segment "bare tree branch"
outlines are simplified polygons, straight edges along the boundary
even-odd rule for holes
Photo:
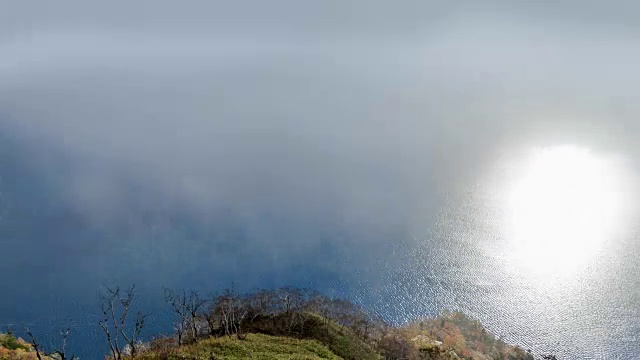
[[[130,350],[130,355],[132,358],[137,355],[139,338],[148,315],[140,312],[137,313],[132,329],[127,330],[127,321],[131,308],[132,304],[137,294],[135,284],[124,291],[118,286],[112,288],[106,285],[104,285],[105,291],[101,294],[103,318],[99,322],[100,327],[103,329],[112,355],[115,360],[119,360],[123,359],[123,348],[121,348],[119,340],[121,337],[127,344]]]
[[[30,330],[31,329],[26,329],[27,334],[30,338],[31,341],[30,342],[32,346],[36,352],[36,357],[37,355],[38,360],[42,360],[41,351],[41,347],[34,336]]]

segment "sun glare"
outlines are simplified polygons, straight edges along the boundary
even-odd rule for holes
[[[592,154],[588,149],[575,146],[556,146],[536,150],[527,164],[523,174],[510,193],[509,204],[513,245],[517,264],[526,266],[535,273],[560,275],[569,273],[579,268],[594,255],[605,241],[611,236],[620,205],[615,186],[616,178],[613,166],[604,159]]]

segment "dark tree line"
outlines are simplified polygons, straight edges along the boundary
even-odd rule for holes
[[[204,296],[194,290],[180,290],[164,289],[164,298],[174,316],[175,345],[181,346],[207,337],[234,336],[242,340],[246,338],[246,334],[253,331],[280,335],[301,336],[305,330],[305,324],[314,316],[320,316],[327,326],[330,319],[353,330],[355,334],[365,339],[372,335],[373,323],[364,310],[348,301],[326,297],[316,292],[297,288],[286,287],[273,290],[261,290],[248,294],[241,294],[230,288],[216,295]],[[148,344],[142,344],[141,335],[149,315],[140,311],[135,311],[138,294],[135,285],[127,288],[104,285],[100,295],[101,315],[98,322],[108,346],[110,359],[117,360],[136,357]],[[26,331],[31,338],[31,344],[39,359],[53,355],[63,360],[75,360],[75,355],[68,356],[67,341],[70,334],[70,327],[61,332],[61,346],[52,351],[46,351],[30,331]],[[172,342],[170,338],[164,342]]]
[[[288,287],[268,290],[264,289],[243,295],[231,288],[214,295],[204,296],[194,289],[176,290],[164,288],[164,299],[172,313],[175,336],[157,339],[144,345],[141,340],[141,334],[145,326],[148,314],[135,310],[134,303],[138,298],[135,286],[127,288],[105,286],[100,294],[101,306],[101,316],[98,323],[103,332],[109,348],[109,358],[115,360],[132,359],[147,349],[172,351],[177,346],[194,343],[201,339],[211,337],[234,336],[243,341],[250,332],[281,336],[306,337],[308,331],[324,330],[328,334],[332,325],[337,323],[380,353],[387,359],[439,359],[440,354],[435,349],[433,354],[425,352],[415,355],[415,350],[408,340],[398,336],[393,327],[378,316],[369,314],[360,306],[344,299],[328,297],[311,290]],[[61,345],[53,351],[47,353],[28,329],[27,333],[39,360],[52,355],[61,360],[75,360],[76,356],[67,354],[67,342],[70,332],[69,327],[60,333]],[[551,355],[545,355],[543,359],[556,359]]]
[[[302,335],[305,330],[305,325],[313,316],[321,318],[327,326],[330,320],[351,329],[357,336],[365,340],[369,340],[381,334],[386,324],[379,318],[372,317],[359,306],[345,300],[331,298],[310,290],[286,287],[272,290],[261,290],[248,294],[240,294],[230,288],[220,294],[204,297],[194,290],[178,290],[164,289],[165,300],[174,313],[174,327],[178,345],[192,343],[203,337],[235,336],[243,340],[247,333],[252,331],[287,335]]]
[[[100,294],[101,314],[98,323],[104,335],[109,351],[109,357],[114,360],[134,358],[150,346],[179,346],[196,342],[201,338],[228,336],[244,340],[248,332],[259,332],[275,335],[304,336],[306,323],[319,317],[326,327],[333,321],[353,331],[359,338],[375,344],[376,337],[380,337],[387,325],[380,319],[369,316],[361,307],[343,299],[331,298],[310,290],[288,287],[270,290],[264,289],[247,294],[241,294],[230,288],[216,295],[202,296],[197,290],[175,290],[164,288],[164,299],[172,312],[175,337],[160,339],[152,344],[142,344],[141,335],[149,314],[134,310],[138,296],[135,285],[127,288],[104,285]],[[67,343],[71,328],[61,332],[61,346],[50,352],[46,352],[30,331],[26,332],[31,338],[31,346],[36,351],[38,359],[53,355],[62,360],[76,360],[75,356],[68,356]]]

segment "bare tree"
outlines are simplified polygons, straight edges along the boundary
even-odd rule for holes
[[[282,306],[283,312],[287,314],[294,310],[300,290],[298,289],[285,287],[278,290],[278,296]]]
[[[233,309],[233,292],[230,290],[226,290],[224,294],[219,296],[216,300],[215,305],[215,311],[218,315],[220,320],[220,324],[224,330],[225,335],[230,336],[233,332],[231,324],[233,316],[232,317]]]
[[[61,346],[52,353],[58,355],[60,360],[74,360],[77,358],[73,354],[69,359],[67,356],[67,340],[71,331],[69,326],[66,330],[60,331],[61,341]],[[46,354],[41,346],[36,339],[32,332],[27,328],[27,334],[30,338],[30,343],[33,348],[36,352],[36,357],[40,360],[42,360],[42,356]]]
[[[248,296],[246,300],[248,309],[248,317],[251,322],[255,321],[257,317],[271,315],[275,312],[275,305],[276,297],[274,291],[270,290],[263,290],[258,291],[255,293]]]
[[[216,297],[213,295],[211,300],[207,302],[209,305],[205,311],[202,316],[206,322],[209,329],[209,336],[215,336],[218,330],[217,323],[216,302],[215,304]]]
[[[304,324],[307,318],[307,314],[302,310],[306,307],[310,300],[311,293],[306,290],[302,289],[287,287],[285,287],[277,290],[277,296],[281,304],[281,308],[286,322],[285,326],[288,333],[292,333],[296,329],[302,332],[304,329]]]
[[[249,308],[244,300],[231,289],[228,289],[214,301],[214,311],[219,317],[221,326],[223,327],[226,336],[230,336],[234,334],[240,339],[246,338],[246,335],[242,335],[242,327],[246,317],[249,312]]]
[[[186,332],[189,328],[189,322],[191,315],[191,304],[186,291],[176,292],[168,288],[164,288],[165,301],[169,304],[178,318],[175,323],[175,329],[177,334],[179,346],[183,345],[185,338]]]
[[[188,295],[188,309],[191,320],[192,331],[193,341],[196,341],[198,337],[198,321],[201,315],[200,313],[201,309],[207,302],[205,299],[200,297],[198,292],[194,290],[189,290]]]
[[[140,335],[145,325],[145,321],[148,315],[140,312],[136,314],[132,328],[127,332],[128,323],[127,321],[131,308],[131,306],[137,294],[134,285],[124,290],[117,286],[113,288],[105,285],[104,291],[101,295],[103,317],[98,323],[105,333],[110,349],[111,354],[115,360],[119,360],[123,359],[123,349],[120,344],[120,339],[123,339],[130,349],[131,353],[131,357],[136,357]]]
[[[27,329],[26,332],[27,334],[30,338],[30,343],[33,348],[36,352],[36,357],[37,355],[38,360],[42,360],[42,348],[40,344],[37,341],[35,337],[30,330],[31,329]]]
[[[387,336],[381,339],[378,344],[378,349],[383,355],[386,360],[398,360],[415,359],[415,350],[412,344],[408,341],[400,336],[393,335],[391,336]],[[417,357],[420,359],[443,359],[445,358],[440,356],[440,350],[436,348],[429,348],[426,350],[421,352],[422,357]]]
[[[201,313],[202,308],[207,304],[207,300],[201,297],[197,291],[191,289],[187,291],[177,292],[166,288],[164,289],[165,299],[179,319],[176,320],[175,328],[178,336],[178,344],[182,345],[184,340],[197,341],[199,333],[198,326],[200,320],[204,317],[213,333],[214,326],[213,324],[215,320],[206,314]]]
[[[66,350],[67,344],[67,339],[69,335],[70,331],[70,327],[65,330],[60,332],[62,339],[61,347],[60,348],[55,350],[54,353],[59,355],[60,356],[60,360],[67,360],[67,354]],[[73,360],[75,359],[75,355],[71,355],[71,358],[68,360]]]
[[[310,312],[317,314],[321,316],[326,330],[329,323],[331,308],[331,299],[323,295],[318,294],[314,294],[314,295],[306,305],[306,309]]]

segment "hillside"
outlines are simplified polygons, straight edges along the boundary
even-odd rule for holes
[[[459,312],[445,313],[438,317],[415,322],[399,328],[392,332],[399,341],[404,341],[408,344],[405,358],[412,359],[458,359],[491,360],[498,359],[503,360],[533,360],[532,354],[518,347],[506,344],[502,341],[486,331],[479,322]]]
[[[250,329],[251,331],[270,334],[280,336],[295,336],[299,338],[314,340],[325,345],[336,355],[342,359],[351,360],[377,360],[383,357],[368,343],[366,338],[359,337],[353,329],[341,325],[331,319],[325,318],[317,314],[304,312],[297,315],[302,317],[298,324],[290,330],[283,331],[281,326],[273,326],[273,324],[283,323],[287,321],[287,314],[281,314],[274,317],[266,317],[256,321]]]
[[[17,338],[10,332],[6,333],[0,333],[0,360],[37,360],[38,357],[31,344],[26,343],[22,338]],[[45,356],[40,356],[44,360],[53,359],[53,358]]]
[[[134,311],[136,295],[135,286],[124,290],[117,288],[107,288],[107,293],[103,295],[103,316],[97,324],[103,331],[110,351],[104,358],[113,360],[138,359],[176,360],[181,359],[200,360],[270,359],[395,360],[534,360],[533,354],[504,343],[485,330],[479,322],[460,313],[445,313],[435,318],[424,319],[400,327],[394,326],[347,300],[328,297],[314,292],[293,288],[262,290],[248,294],[239,294],[229,290],[210,298],[203,298],[194,290],[173,291],[165,289],[165,299],[171,310],[175,333],[169,336],[155,338],[144,343],[140,337],[148,315]],[[66,346],[69,329],[63,334],[58,351],[53,345],[44,350],[33,337],[31,345],[9,333],[0,335],[0,360],[37,359],[72,359]]]
[[[232,360],[249,358],[253,359],[294,360],[321,359],[338,360],[343,358],[337,356],[321,343],[316,341],[266,335],[262,334],[248,334],[245,339],[240,340],[235,337],[226,337],[205,339],[190,345],[186,345],[179,348],[163,347],[143,353],[137,358],[143,360],[150,359],[201,359],[205,360],[216,359]]]
[[[519,348],[505,344],[484,330],[479,323],[459,313],[449,313],[433,319],[427,319],[398,328],[389,328],[382,330],[376,338],[363,339],[353,330],[316,314],[307,313],[304,322],[304,328],[300,327],[298,333],[283,334],[278,324],[285,319],[282,314],[269,318],[260,319],[245,336],[227,336],[207,338],[188,345],[178,346],[168,338],[160,339],[149,343],[146,350],[137,358],[144,359],[201,359],[205,360],[266,359],[334,359],[357,360],[448,360],[463,359],[486,360],[532,360],[534,356]]]
[[[162,338],[151,342],[145,347],[149,348],[138,358],[145,359],[219,359],[224,360],[253,358],[260,359],[334,359],[357,360],[380,360],[384,357],[375,350],[364,340],[360,338],[350,329],[340,325],[334,321],[323,318],[319,315],[310,313],[300,314],[306,318],[291,328],[283,327],[289,320],[287,314],[281,314],[256,320],[247,334],[240,336],[232,336],[210,337],[191,344],[178,347],[172,339]]]

